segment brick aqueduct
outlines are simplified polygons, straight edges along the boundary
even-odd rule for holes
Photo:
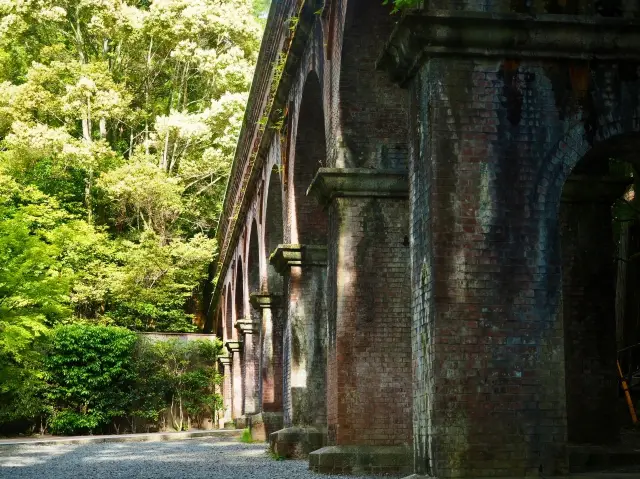
[[[213,330],[225,340],[229,355],[223,358],[226,422],[249,425],[257,437],[269,435],[279,455],[309,454],[310,468],[322,472],[387,472],[430,477],[513,477],[561,474],[568,470],[568,451],[573,443],[608,443],[618,438],[617,406],[615,297],[611,205],[632,181],[612,174],[610,157],[637,165],[640,133],[640,0],[425,0],[420,8],[396,15],[376,0],[274,0],[270,14],[225,200],[218,237],[221,250],[215,273],[218,277],[209,313]]]

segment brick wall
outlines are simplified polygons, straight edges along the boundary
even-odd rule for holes
[[[263,411],[268,412],[280,412],[282,408],[282,324],[280,311],[277,309],[267,308],[263,310],[263,330],[261,378],[262,378],[262,399]]]
[[[411,174],[412,208],[413,353],[415,374],[414,419],[416,470],[446,477],[502,476],[561,472],[565,466],[563,449],[567,436],[565,385],[565,342],[560,305],[562,285],[558,211],[562,189],[569,172],[592,146],[600,143],[610,156],[616,150],[604,141],[620,133],[637,130],[638,76],[615,64],[592,64],[444,58],[427,61],[413,85],[415,107],[411,116],[413,141]]]
[[[326,426],[326,267],[305,265],[292,268],[288,277],[289,289],[287,320],[289,324],[291,344],[287,347],[291,357],[287,359],[290,369],[291,387],[291,424]]]
[[[410,332],[408,246],[404,241],[408,231],[406,200],[341,198],[335,200],[330,209],[331,225],[331,236],[329,260],[329,304],[328,397],[328,415],[329,441],[335,444],[388,445],[411,444],[411,419]]]
[[[351,0],[342,3],[346,8],[343,32],[339,33],[342,37],[338,44],[342,46],[340,55],[339,90],[339,109],[341,120],[342,137],[340,142],[347,150],[344,167],[394,168],[406,168],[407,159],[406,142],[407,134],[406,113],[408,105],[406,92],[390,82],[389,78],[384,72],[376,71],[375,63],[393,27],[395,18],[390,13],[390,7],[368,0]]]

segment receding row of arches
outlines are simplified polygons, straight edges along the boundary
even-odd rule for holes
[[[236,320],[250,318],[252,314],[248,295],[259,292],[281,294],[283,287],[282,275],[269,262],[269,257],[285,240],[292,244],[315,245],[326,245],[328,224],[327,214],[314,198],[307,195],[307,190],[319,168],[326,166],[327,152],[325,138],[325,123],[320,82],[316,72],[311,72],[306,80],[299,111],[297,133],[288,158],[288,178],[284,178],[286,170],[277,157],[272,161],[264,180],[266,192],[261,213],[252,215],[247,227],[248,233],[240,244],[245,246],[230,268],[220,303],[226,308],[219,308],[216,317],[216,333],[225,340],[238,338],[234,326]],[[292,185],[289,191],[285,191],[284,184]]]

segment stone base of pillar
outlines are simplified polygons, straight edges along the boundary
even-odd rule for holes
[[[236,427],[235,420],[226,420],[225,422],[224,420],[223,428],[226,429],[236,429]]]
[[[254,441],[267,441],[271,434],[283,428],[283,413],[263,412],[249,416],[248,417],[248,426],[250,430],[252,439]]]
[[[245,416],[241,416],[234,419],[235,428],[238,429],[245,429],[247,426],[247,417]]]
[[[363,474],[384,475],[409,474],[413,468],[413,461],[410,448],[402,446],[369,446],[345,445],[343,446],[329,446],[315,451],[309,454],[309,467],[311,471],[328,474]]]
[[[320,430],[314,427],[290,427],[275,432],[269,435],[270,448],[277,456],[285,458],[307,458],[311,452],[322,448],[326,442],[326,432]]]

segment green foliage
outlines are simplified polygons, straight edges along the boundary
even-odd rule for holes
[[[239,440],[240,442],[245,443],[252,443],[253,441],[251,433],[249,429],[245,428],[242,432],[242,434]]]
[[[417,8],[423,4],[423,0],[393,0],[392,2],[394,6],[393,13],[397,13],[398,12],[406,9]],[[382,4],[386,5],[390,3],[390,0],[384,0]]]
[[[177,340],[159,341],[149,341],[141,340],[138,346],[136,365],[138,370],[145,371],[145,377],[141,380],[134,403],[134,409],[139,416],[151,419],[159,417],[161,413],[169,410],[173,427],[177,430],[182,430],[186,425],[186,415],[199,422],[207,415],[215,417],[216,412],[222,408],[222,398],[215,388],[222,384],[222,377],[217,373],[216,364],[217,358],[222,349],[222,343],[218,341],[181,341]]]
[[[16,384],[3,384],[0,393],[4,407],[0,409],[0,426],[22,420],[33,427],[48,423],[50,433],[62,435],[118,431],[121,423],[128,423],[132,432],[141,427],[159,427],[168,417],[176,431],[185,429],[190,421],[200,423],[207,417],[214,418],[222,408],[222,398],[219,391],[223,379],[217,372],[216,363],[223,346],[220,341],[147,340],[125,328],[78,323],[57,326],[39,341],[38,353],[27,363],[29,367],[17,368],[17,374],[8,375]]]
[[[127,413],[128,393],[136,379],[132,358],[137,336],[128,329],[95,325],[74,324],[56,327],[52,333],[44,364],[48,385],[47,396],[54,408],[54,414],[50,424],[53,434],[67,434],[91,432],[98,428],[109,425],[114,418],[123,416]]]
[[[53,382],[62,380],[43,366],[50,331],[54,331],[51,341],[59,341],[63,325],[85,320],[96,326],[115,325],[143,331],[195,331],[193,312],[185,306],[201,294],[215,250],[215,229],[222,205],[225,186],[242,120],[268,3],[261,0],[126,0],[108,3],[101,0],[0,0],[0,405],[0,422],[27,421],[35,428],[38,419],[54,412],[50,425],[57,431],[98,431],[120,412],[120,400],[86,403],[77,389],[68,397],[49,397]],[[181,400],[195,414],[218,406],[213,396],[195,399],[184,393]],[[202,388],[208,373],[192,371],[184,378],[191,388]]]

